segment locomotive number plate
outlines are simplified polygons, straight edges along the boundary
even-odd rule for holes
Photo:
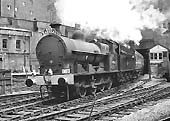
[[[62,74],[66,74],[70,73],[70,69],[62,69]]]

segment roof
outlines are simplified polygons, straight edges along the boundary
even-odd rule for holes
[[[158,45],[162,46],[162,47],[167,49],[169,52],[170,50],[169,48],[164,46],[164,45],[159,44],[155,44],[149,48],[147,49],[150,49]]]
[[[0,27],[0,30],[4,29],[2,30],[11,30],[16,31],[27,32],[31,32],[31,30],[24,29],[18,28],[6,27]]]
[[[165,45],[158,44],[154,44],[154,45],[148,48],[144,48],[140,49],[141,48],[135,50],[137,51],[141,54],[143,55],[144,54],[148,53],[150,49],[151,49],[156,46],[159,45],[165,48],[169,51],[170,51],[170,49],[169,48],[164,46]]]
[[[144,56],[146,56],[149,51],[149,49],[147,48],[145,49],[137,49],[135,50]]]
[[[21,36],[32,36],[32,31],[30,30],[18,28],[6,27],[0,27],[0,34],[5,35],[12,35],[16,36],[14,35]]]

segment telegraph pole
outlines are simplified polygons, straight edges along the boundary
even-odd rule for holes
[[[149,76],[149,80],[151,80],[151,69],[150,56],[150,50],[148,48],[148,64]]]

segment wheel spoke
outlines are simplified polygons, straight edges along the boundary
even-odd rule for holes
[[[101,87],[99,88],[101,92],[103,92],[105,88],[105,85],[103,84],[99,86]]]
[[[105,88],[104,79],[105,78],[101,78],[100,80],[101,86],[100,84],[99,89],[102,93],[103,92]]]
[[[112,83],[111,77],[108,77],[106,87],[106,89],[111,89],[112,87],[113,81]]]
[[[90,91],[91,93],[91,94],[95,95],[97,91],[97,88],[95,86],[93,89],[92,87]]]

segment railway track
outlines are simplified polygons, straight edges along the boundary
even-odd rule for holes
[[[34,102],[42,99],[41,98],[41,97],[39,92],[37,91],[32,92],[32,91],[30,92],[24,92],[15,94],[5,95],[0,96],[0,110],[8,108],[10,108],[21,105],[31,103],[29,102]]]
[[[167,117],[163,119],[159,120],[162,121],[169,121],[170,120],[170,116],[168,117]]]
[[[96,117],[97,113],[101,113],[98,115],[103,115],[104,112],[110,110],[117,110],[122,108],[120,107],[127,105],[132,105],[133,107],[133,102],[136,101],[136,103],[139,102],[138,99],[144,100],[145,101],[144,97],[147,95],[147,96],[152,95],[156,93],[160,93],[158,92],[165,89],[162,88],[158,86],[162,84],[161,82],[159,83],[146,88],[141,88],[142,83],[135,87],[130,88],[132,89],[122,91],[115,94],[112,94],[116,91],[114,89],[106,91],[102,93],[98,93],[94,99],[94,96],[88,96],[84,98],[80,99],[75,99],[75,100],[59,104],[49,105],[44,105],[44,101],[36,101],[32,103],[26,104],[22,104],[18,106],[7,108],[0,110],[1,118],[0,120],[11,120],[15,121],[22,120],[30,120],[28,121],[35,120],[53,120],[51,119],[58,120],[86,120],[89,118],[90,112],[93,106],[93,110],[91,114],[91,118],[95,117],[94,120]],[[102,106],[109,107],[111,107],[111,104],[121,103],[119,102],[123,103],[116,106],[116,107],[112,105],[112,108],[103,108]],[[83,116],[81,118],[79,117],[78,119],[78,115],[81,116],[79,115]],[[96,112],[97,109],[100,112]],[[101,110],[96,108],[100,107],[100,109]],[[47,101],[45,102],[48,102],[48,98]],[[104,98],[101,97],[106,97]],[[95,106],[94,104],[95,101]],[[73,117],[74,114],[74,119]]]
[[[94,121],[105,120],[105,121],[110,120],[116,120],[125,116],[126,115],[132,114],[131,113],[144,108],[150,106],[156,105],[157,103],[156,101],[166,97],[170,96],[170,92],[169,94],[170,88],[168,87],[153,93],[153,94],[145,96],[140,97],[133,100],[133,99],[123,104],[118,105],[111,108],[109,108],[111,112],[110,113],[109,112],[107,109],[107,111],[103,113],[101,113],[99,114],[104,116],[102,117],[96,118],[95,116],[99,115],[98,114],[94,114],[93,119],[95,118],[98,119]],[[108,112],[109,114],[106,114],[106,112]]]
[[[109,113],[113,113],[119,111],[126,108],[126,107],[133,106],[145,102],[145,101],[150,99],[151,96],[163,91],[165,91],[164,89],[156,88],[157,89],[152,89],[148,91],[144,91],[142,94],[141,90],[138,90],[138,94],[137,92],[132,95],[122,95],[122,97],[120,96],[106,98],[102,100],[96,100],[94,104],[94,102],[87,103],[83,105],[82,104],[78,106],[65,109],[57,111],[54,111],[50,113],[42,115],[32,118],[28,119],[31,121],[36,120],[54,120],[67,121],[65,120],[73,121],[77,121],[88,120],[89,118],[93,119],[93,120],[102,116],[108,115]],[[169,95],[169,92],[168,93]],[[142,96],[139,96],[140,95]],[[136,97],[137,96],[139,97]]]

